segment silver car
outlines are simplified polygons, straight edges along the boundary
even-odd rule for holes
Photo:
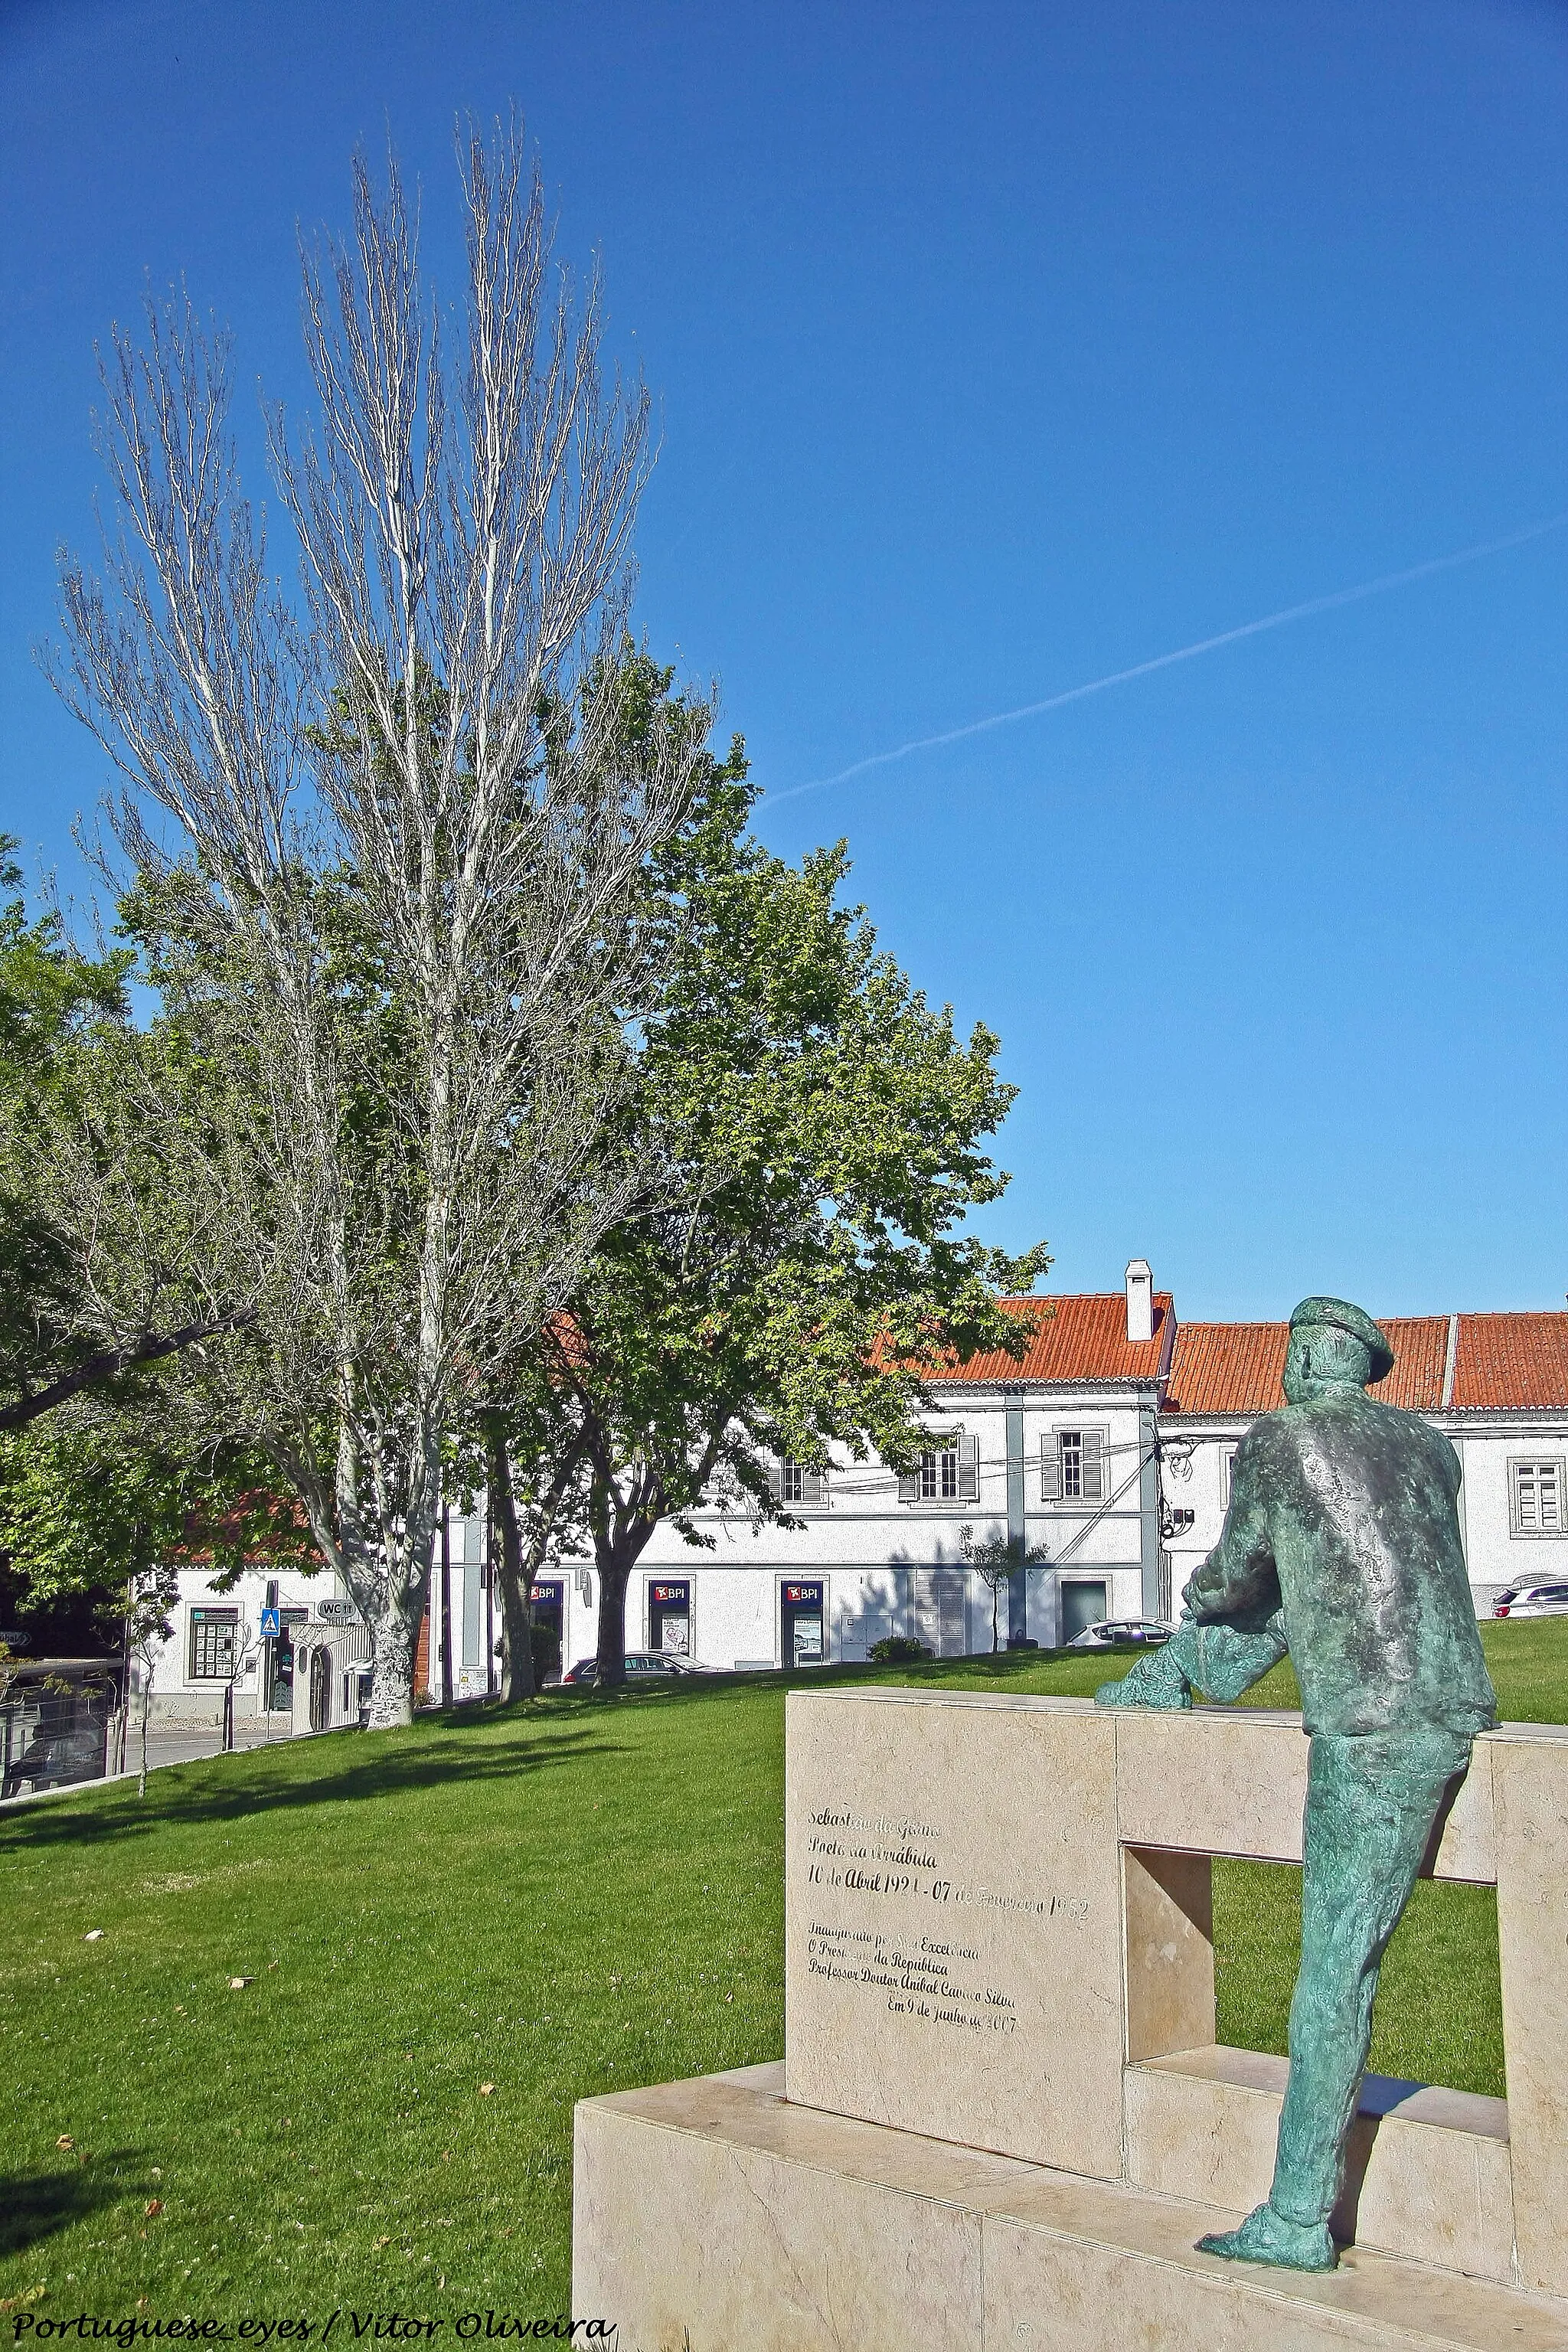
[[[1090,1648],[1122,1643],[1158,1644],[1169,1639],[1174,1629],[1169,1622],[1141,1619],[1101,1621],[1087,1627],[1071,1640],[1066,1646]]]
[[[1524,1585],[1500,1596],[1493,1605],[1493,1618],[1509,1619],[1568,1613],[1568,1581]]]

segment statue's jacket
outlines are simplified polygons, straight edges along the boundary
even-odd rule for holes
[[[1231,1503],[1219,1543],[1186,1586],[1183,1600],[1200,1628],[1224,1625],[1248,1638],[1247,1682],[1288,1648],[1301,1688],[1304,1727],[1310,1732],[1354,1734],[1436,1726],[1467,1738],[1496,1722],[1495,1697],[1481,1650],[1458,1524],[1459,1459],[1450,1441],[1423,1420],[1351,1389],[1338,1389],[1259,1418],[1242,1440],[1233,1465]],[[1203,1686],[1221,1696],[1218,1674]]]

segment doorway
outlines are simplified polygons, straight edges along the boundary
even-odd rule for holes
[[[321,1732],[330,1727],[331,1691],[331,1663],[329,1650],[323,1645],[311,1649],[310,1663],[309,1700],[309,1718],[311,1732]]]
[[[553,1579],[535,1581],[531,1587],[530,1602],[535,1683],[539,1685],[560,1681],[563,1664],[564,1613],[564,1580]]]
[[[280,1609],[279,1635],[263,1642],[261,1677],[267,1711],[291,1712],[295,1660],[294,1643],[296,1630],[309,1621],[309,1609],[296,1607]]]
[[[1064,1646],[1090,1626],[1104,1621],[1107,1615],[1107,1586],[1103,1580],[1063,1579],[1059,1587],[1061,1612],[1060,1642]]]

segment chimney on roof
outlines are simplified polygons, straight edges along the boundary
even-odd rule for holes
[[[1135,1260],[1129,1263],[1125,1276],[1127,1338],[1129,1345],[1143,1344],[1152,1340],[1153,1326],[1152,1310],[1152,1280],[1151,1268],[1147,1261]]]

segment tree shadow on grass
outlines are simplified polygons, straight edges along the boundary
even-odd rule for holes
[[[601,1736],[607,1726],[598,1722],[533,1727],[529,1740],[478,1748],[469,1741],[424,1736],[406,1745],[402,1735],[342,1733],[274,1751],[275,1762],[258,1769],[237,1754],[164,1768],[150,1779],[144,1801],[125,1782],[77,1805],[62,1799],[0,1820],[0,1853],[60,1845],[90,1846],[139,1838],[162,1826],[210,1824],[246,1816],[400,1795],[448,1784],[475,1785],[508,1781],[590,1759],[623,1755],[625,1748]],[[277,1766],[286,1759],[291,1769],[286,1778]]]
[[[127,2169],[133,2173],[142,2164],[142,2152],[120,2150],[96,2158],[93,2164],[58,2172],[17,2176],[0,2173],[0,2257],[21,2254],[68,2227],[117,2203],[146,2198],[148,2187],[124,2176]],[[108,2167],[122,2168],[119,2178],[109,2177]]]
[[[867,1662],[832,1664],[809,1669],[732,1672],[674,1677],[654,1688],[553,1688],[531,1704],[474,1703],[422,1715],[412,1733],[363,1733],[353,1729],[158,1769],[140,1801],[130,1783],[85,1784],[78,1799],[63,1797],[0,1816],[0,1853],[68,1846],[79,1849],[137,1839],[163,1825],[206,1825],[245,1816],[403,1794],[443,1785],[498,1783],[586,1759],[626,1756],[630,1747],[605,1736],[650,1710],[682,1712],[729,1698],[861,1684],[936,1687],[977,1671],[1003,1685],[1062,1654],[1004,1652],[889,1668]]]

